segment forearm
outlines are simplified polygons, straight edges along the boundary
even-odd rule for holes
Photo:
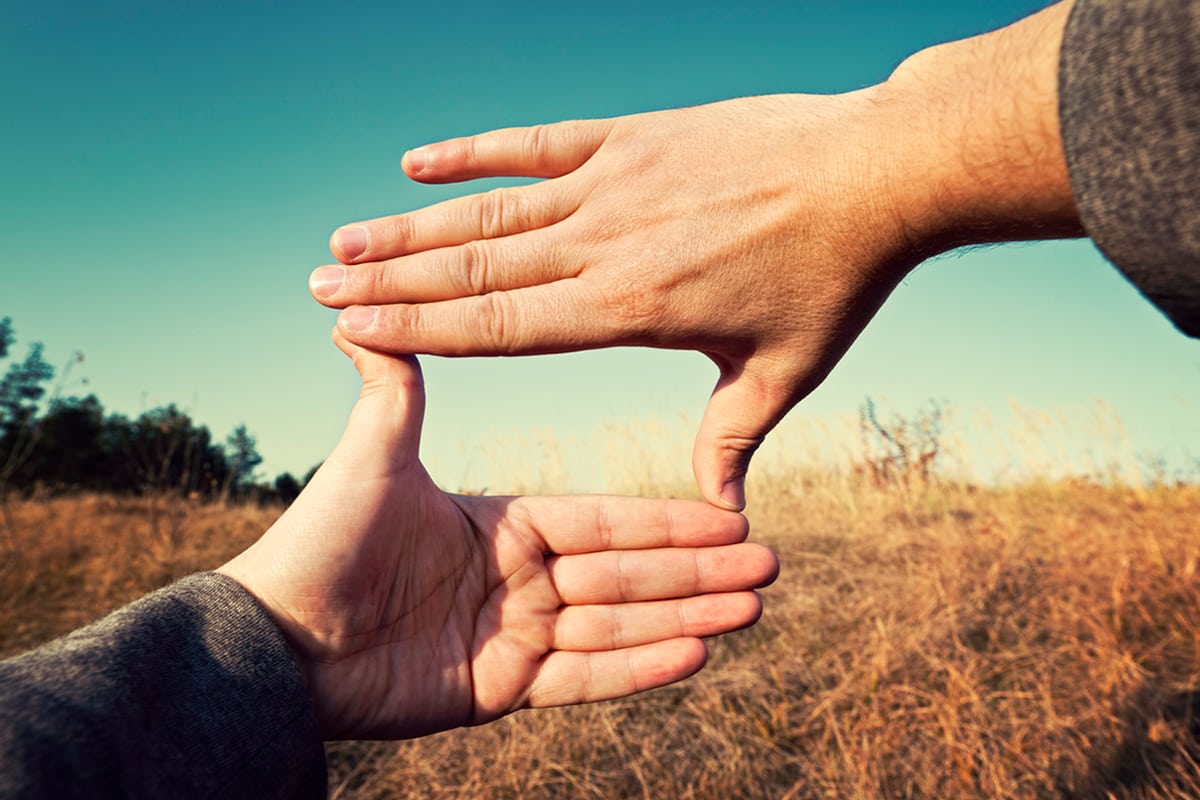
[[[227,578],[210,574],[193,576],[142,599],[100,621],[30,653],[0,663],[0,797],[253,797],[324,796],[324,766],[320,738],[307,696],[282,638],[252,598]]]
[[[964,244],[1084,236],[1071,188],[1060,133],[1057,80],[1060,48],[1072,1],[1066,0],[998,31],[925,49],[904,61],[880,89],[881,111],[888,119],[895,166],[889,191],[919,259]]]

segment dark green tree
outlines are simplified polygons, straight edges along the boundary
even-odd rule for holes
[[[289,506],[300,494],[302,487],[299,481],[289,472],[285,472],[278,475],[274,480],[274,493],[279,501]]]
[[[310,469],[305,475],[302,482],[302,487],[306,487],[324,463],[323,461],[310,468]]]
[[[229,470],[226,485],[223,493],[226,498],[240,496],[243,491],[254,485],[254,473],[263,460],[257,449],[256,439],[249,432],[245,424],[239,424],[225,441],[225,455]]]
[[[42,343],[32,343],[24,361],[11,363],[0,382],[0,496],[6,493],[13,477],[31,455],[39,435],[37,420],[38,403],[45,394],[45,386],[54,376],[54,368],[42,358]],[[10,318],[6,317],[0,321],[0,357],[7,357],[15,339]]]
[[[104,409],[95,394],[86,397],[55,398],[38,424],[39,430],[37,442],[20,474],[15,476],[14,485],[27,489],[35,482],[55,491],[93,490],[109,490],[108,484],[115,460],[105,447],[105,426]]]

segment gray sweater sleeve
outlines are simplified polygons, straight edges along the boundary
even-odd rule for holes
[[[230,798],[325,797],[326,781],[322,740],[299,670],[280,632],[253,597],[237,583],[219,574],[194,575],[141,599],[103,619],[29,653],[0,662],[0,798],[123,797]]]
[[[1076,0],[1064,36],[1059,74],[1061,127],[1071,182],[1084,227],[1105,255],[1184,333],[1200,338],[1200,2],[1191,0]]]

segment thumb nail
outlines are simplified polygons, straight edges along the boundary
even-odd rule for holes
[[[720,493],[721,500],[727,505],[734,510],[742,510],[745,506],[745,496],[744,479],[739,478],[728,481],[724,484]]]

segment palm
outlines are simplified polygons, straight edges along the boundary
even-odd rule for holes
[[[751,589],[772,580],[778,564],[766,548],[740,543],[746,534],[744,518],[697,503],[621,498],[507,498],[446,495],[434,485],[417,458],[423,395],[415,360],[383,357],[340,341],[364,375],[364,390],[341,442],[299,498],[258,543],[222,569],[254,592],[281,626],[305,670],[326,738],[398,738],[485,722],[522,707],[555,705],[620,696],[685,677],[703,664],[705,648],[696,638],[752,624],[761,606]]]

